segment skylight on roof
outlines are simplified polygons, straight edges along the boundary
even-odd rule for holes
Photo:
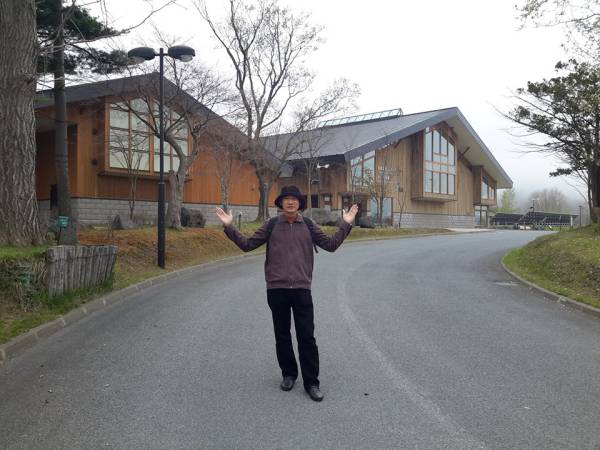
[[[398,117],[403,115],[402,108],[396,108],[388,110],[370,113],[353,116],[332,119],[321,122],[318,126],[319,128],[323,127],[334,126],[351,123],[355,123],[360,122],[378,119],[394,117]]]

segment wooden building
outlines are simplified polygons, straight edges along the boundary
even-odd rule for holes
[[[81,224],[106,224],[118,214],[125,215],[129,214],[130,168],[124,161],[123,155],[135,153],[137,157],[136,173],[137,177],[135,215],[153,222],[157,214],[157,183],[159,176],[159,139],[131,112],[125,111],[117,105],[125,99],[134,100],[141,83],[158,83],[157,74],[151,74],[67,87],[66,91],[68,106],[68,158],[73,215]],[[37,146],[36,169],[36,187],[41,214],[51,215],[56,202],[56,176],[54,158],[54,125],[52,92],[40,92],[36,106],[36,138]],[[214,207],[221,204],[220,179],[218,175],[219,153],[208,141],[205,149],[191,167],[187,175],[184,193],[184,206],[203,210],[209,222],[215,222]],[[230,206],[236,213],[243,212],[243,220],[252,220],[256,217],[259,194],[258,181],[252,166],[237,159],[233,164],[230,191]],[[177,153],[166,144],[165,149],[165,172],[178,169]],[[185,128],[178,132],[177,138],[183,149],[192,149],[191,133]],[[243,137],[240,132],[220,118],[216,118],[219,126]],[[165,79],[165,92],[172,92],[177,88],[169,81]],[[196,100],[183,92],[180,101],[190,103]],[[178,105],[170,104],[169,117],[177,113]],[[200,112],[208,110],[196,102]],[[168,180],[165,175],[167,197],[169,193]],[[276,195],[274,191],[271,196],[271,205]]]
[[[280,179],[280,184],[295,184],[308,193],[308,180],[310,171],[312,206],[338,212],[353,202],[359,202],[360,214],[376,216],[378,208],[382,207],[384,222],[404,227],[471,227],[488,225],[488,208],[496,204],[497,189],[512,187],[512,181],[457,107],[445,109],[405,115],[398,109],[328,121],[313,130],[297,135],[284,135],[272,136],[267,139],[267,147],[276,153],[279,146],[290,145],[298,147],[298,154],[290,162],[295,169],[290,177]]]

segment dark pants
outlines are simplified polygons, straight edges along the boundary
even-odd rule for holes
[[[267,294],[267,300],[272,313],[276,345],[277,359],[283,375],[298,378],[298,368],[292,345],[291,332],[291,311],[293,312],[298,348],[300,364],[304,386],[307,387],[313,385],[319,386],[319,361],[318,350],[314,336],[314,317],[311,291],[307,289],[268,289]]]

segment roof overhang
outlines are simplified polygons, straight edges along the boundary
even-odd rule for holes
[[[366,153],[383,148],[407,137],[444,121],[455,130],[460,144],[459,151],[462,153],[469,149],[465,157],[471,165],[481,165],[490,176],[496,180],[498,189],[512,188],[513,182],[478,135],[465,118],[458,108],[449,108],[429,118],[418,122],[413,125],[394,132],[350,150],[344,154],[346,161],[350,160]]]

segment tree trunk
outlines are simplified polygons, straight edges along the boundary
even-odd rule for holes
[[[596,164],[593,164],[589,172],[590,192],[591,207],[590,212],[590,219],[592,223],[600,223],[600,165]]]
[[[36,13],[34,0],[1,0],[0,5],[0,83],[0,102],[3,110],[0,119],[0,227],[0,245],[26,246],[41,243],[42,239],[39,226],[38,207],[35,188],[35,157],[36,153],[35,134],[35,122],[33,106],[36,82]]]
[[[177,173],[172,171],[168,174],[170,194],[166,216],[166,227],[182,230],[181,219],[181,209],[183,201],[183,193],[186,169],[181,175],[179,170]]]
[[[62,0],[56,0],[58,10],[57,25],[58,33],[54,47],[54,55],[56,67],[54,74],[54,97],[55,119],[55,163],[57,182],[58,212],[60,216],[65,216],[69,218],[66,228],[60,229],[58,245],[77,245],[76,227],[72,216],[71,205],[71,199],[68,166],[67,120],[65,84],[64,53],[63,19],[62,10]]]
[[[262,174],[257,171],[257,175],[259,183],[259,196],[258,213],[256,221],[263,222],[269,218],[268,203],[270,191],[272,187],[272,183],[266,176]]]
[[[311,188],[312,178],[310,172],[307,178],[308,183],[307,184],[307,217],[311,218],[312,220],[312,193]]]
[[[221,191],[221,199],[222,207],[225,212],[229,212],[229,188],[230,180],[225,178],[226,177],[221,177],[220,183]]]

